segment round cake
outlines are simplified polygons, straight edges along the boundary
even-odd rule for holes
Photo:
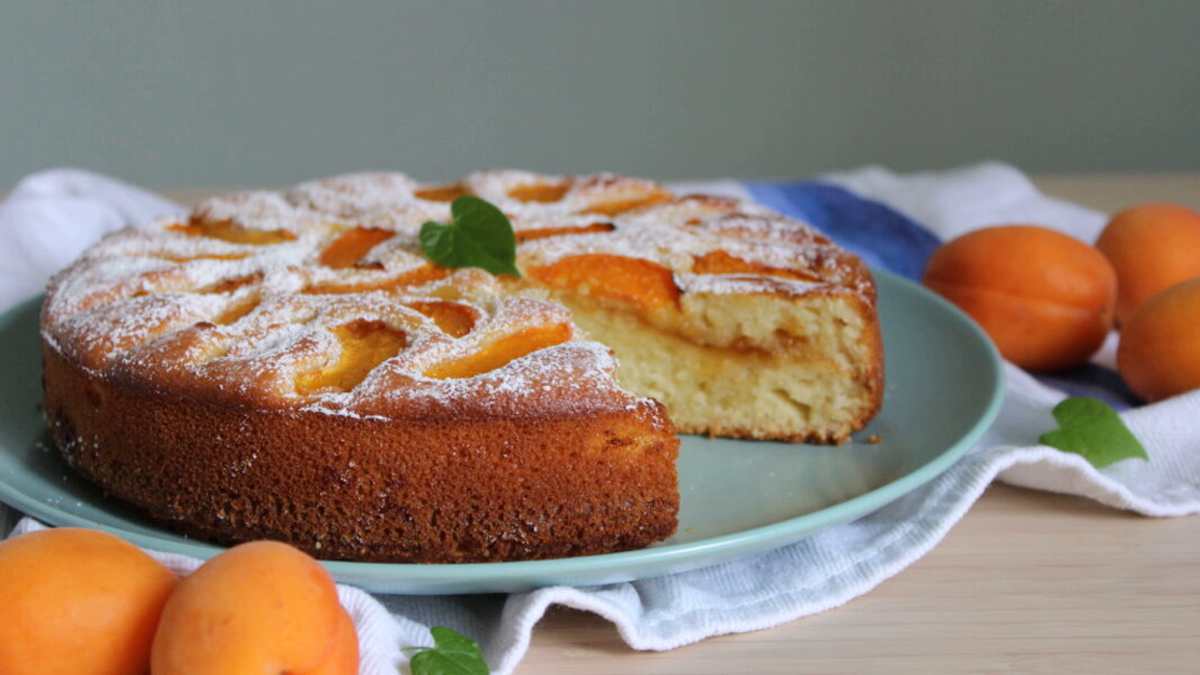
[[[861,263],[801,223],[721,198],[675,197],[654,182],[607,175],[570,178],[511,171],[480,172],[451,185],[421,185],[398,173],[358,174],[315,181],[284,191],[243,192],[207,200],[189,214],[108,235],[49,284],[42,314],[45,412],[51,434],[68,464],[115,497],[183,533],[224,544],[266,537],[287,541],[323,558],[407,562],[497,561],[591,554],[644,547],[673,533],[678,509],[676,417],[684,430],[749,437],[840,441],[871,418],[882,394],[882,363],[873,284]],[[501,207],[515,226],[521,278],[439,267],[423,256],[417,235],[422,222],[450,220],[449,203],[463,194],[476,194]],[[664,349],[695,362],[664,377]],[[740,405],[725,405],[721,377]],[[681,375],[708,380],[693,386],[670,379]],[[751,378],[724,376],[724,363]],[[743,383],[760,400],[744,402]]]

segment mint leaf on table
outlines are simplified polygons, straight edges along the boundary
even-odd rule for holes
[[[474,196],[460,196],[451,203],[451,222],[446,224],[430,221],[424,223],[420,229],[419,240],[425,255],[433,262],[443,267],[452,268],[478,267],[494,274],[521,275],[515,264],[516,250],[516,238],[511,224],[503,212],[489,202]]]
[[[1129,458],[1150,459],[1145,449],[1123,422],[1115,410],[1102,401],[1087,397],[1071,397],[1057,404],[1052,412],[1060,428],[1041,435],[1039,441],[1043,444],[1081,455],[1096,468],[1102,468],[1121,460]]]
[[[418,649],[410,658],[409,665],[412,675],[489,675],[490,669],[483,657],[479,646],[472,640],[449,628],[437,626],[430,629],[435,647]]]

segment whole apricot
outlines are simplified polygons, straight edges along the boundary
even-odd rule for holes
[[[1117,278],[1110,264],[1096,249],[1071,237],[1043,227],[1024,225],[1003,225],[976,230],[944,244],[931,257],[923,279],[925,285],[947,298],[976,320],[995,343],[1004,358],[1028,370],[1051,371],[1083,364],[1099,347],[1112,327]]]
[[[1153,203],[1134,207],[1121,212],[1112,218],[1096,242],[1096,246],[1111,262],[1117,274],[1118,282],[1117,318],[1122,325],[1129,321],[1138,308],[1152,296],[1181,282],[1200,276],[1200,214],[1179,204]]]
[[[0,543],[0,658],[0,673],[7,675],[127,675],[145,673],[149,666],[151,645],[160,614],[178,580],[172,572],[136,547],[108,533],[76,528],[58,528],[21,535]]]
[[[317,667],[310,675],[343,675],[349,673],[357,673],[359,666],[359,648],[356,630],[352,620],[346,612],[342,611],[339,616],[338,626],[334,641],[334,647],[321,666]]]
[[[1118,368],[1127,385],[1140,396],[1149,401],[1156,401],[1200,387],[1200,279],[1195,279],[1172,287],[1148,300],[1132,317],[1122,330],[1117,355]]]
[[[357,672],[357,640],[351,648],[346,642],[345,612],[339,604],[336,588],[329,574],[313,558],[286,544],[263,541],[236,546],[206,562],[179,585],[166,604],[152,645],[152,675],[231,675],[273,673],[296,675],[351,675]],[[347,655],[353,650],[353,664]]]

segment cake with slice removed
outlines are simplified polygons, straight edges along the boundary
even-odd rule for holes
[[[837,442],[844,440],[876,412],[882,393],[882,356],[872,280],[860,262],[802,223],[730,199],[674,195],[653,182],[608,175],[571,178],[492,170],[447,185],[422,185],[398,173],[355,174],[310,182],[283,192],[245,192],[210,199],[187,216],[109,235],[50,283],[42,314],[45,410],[50,430],[67,462],[108,492],[181,531],[222,543],[275,537],[327,558],[424,562],[494,561],[579,555],[641,547],[667,537],[677,525],[676,430],[740,437]],[[520,277],[438,267],[423,256],[416,237],[422,222],[448,220],[450,201],[466,193],[483,197],[507,213],[517,234]]]

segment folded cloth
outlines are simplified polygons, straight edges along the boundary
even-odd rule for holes
[[[35,174],[24,179],[0,205],[0,265],[4,282],[0,289],[0,309],[41,292],[50,274],[68,265],[101,236],[124,226],[140,224],[159,216],[183,210],[180,206],[151,193],[113,179],[80,170],[54,170]]]
[[[367,675],[392,675],[403,658],[401,646],[430,644],[428,626],[446,625],[478,639],[495,673],[511,673],[528,649],[532,628],[552,603],[595,612],[613,622],[633,649],[666,650],[720,634],[761,629],[840,605],[876,587],[933,548],[993,480],[1085,497],[1150,516],[1177,516],[1200,511],[1200,391],[1127,411],[1122,417],[1148,450],[1151,461],[1124,461],[1098,471],[1080,457],[1037,444],[1038,434],[1055,426],[1049,411],[1065,394],[1006,364],[1006,400],[996,424],[960,462],[926,486],[853,523],[828,528],[794,545],[699,570],[636,582],[583,588],[555,587],[505,596],[446,597],[372,596],[354,588],[340,587],[340,597],[356,623],[363,655],[361,672]],[[1102,214],[1042,196],[1022,173],[1006,165],[990,163],[947,172],[900,175],[875,167],[825,176],[817,181],[745,184],[732,181],[680,184],[682,189],[714,191],[751,198],[810,221],[877,264],[914,277],[938,241],[987,224],[1034,221],[1091,241],[1105,220]],[[58,170],[34,175],[22,182],[0,209],[0,263],[6,271],[0,308],[37,292],[50,274],[101,235],[127,222],[139,222],[179,207],[130,186],[85,172]],[[1088,372],[1054,381],[1127,399],[1128,393],[1107,388],[1114,380]],[[154,554],[180,573],[199,564],[181,555]],[[1112,354],[1101,352],[1094,369],[1107,373]],[[14,530],[19,534],[42,526],[26,518]]]

